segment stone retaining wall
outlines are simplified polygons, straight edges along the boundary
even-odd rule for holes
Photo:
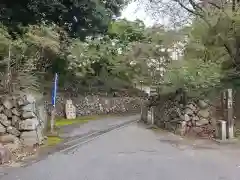
[[[36,99],[30,94],[25,94],[25,95],[1,97],[0,100],[0,143],[6,146],[10,149],[17,149],[20,145],[27,146],[32,146],[36,144],[42,144],[44,139],[43,132],[44,126],[47,120],[46,116],[46,112],[43,105],[37,104]]]
[[[110,97],[90,96],[85,96],[87,97],[83,97],[71,98],[73,102],[73,105],[75,105],[76,109],[77,116],[98,115],[101,114],[105,114],[126,113],[133,113],[140,112],[140,98],[138,97]],[[57,115],[57,116],[64,117],[65,115],[65,105],[67,98],[61,97],[57,97],[56,105]],[[49,113],[51,110],[51,102],[47,101],[45,101]]]
[[[156,125],[160,127],[177,133],[181,133],[183,135],[190,134],[192,135],[211,138],[211,137],[215,136],[216,120],[213,115],[214,109],[207,101],[203,100],[198,100],[190,98],[183,98],[182,94],[176,94],[168,97],[161,97],[155,101],[151,100],[147,102],[146,106],[148,110],[152,107],[154,110],[154,121]]]

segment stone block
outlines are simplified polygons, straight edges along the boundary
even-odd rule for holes
[[[22,115],[23,119],[29,119],[37,117],[35,116],[37,115],[33,112],[28,112],[24,111]]]
[[[17,98],[18,97],[13,96],[12,99],[12,103],[13,107],[18,107]]]
[[[193,116],[192,119],[194,121],[199,121],[201,119],[197,116]]]
[[[33,118],[31,119],[27,119],[19,122],[18,125],[19,123],[18,128],[20,130],[34,130],[38,127],[36,126],[39,126],[39,122],[37,118]]]
[[[3,126],[7,127],[11,125],[11,121],[9,121],[7,116],[4,114],[0,114],[0,122]]]
[[[16,127],[18,123],[21,119],[17,116],[13,116],[12,119],[12,124],[11,122],[12,126]]]
[[[190,109],[195,112],[197,109],[195,105],[191,103],[192,104],[188,104],[186,107]]]
[[[190,116],[193,116],[194,112],[192,109],[188,108],[186,108],[184,112],[186,112],[184,113]]]
[[[11,118],[12,116],[12,110],[10,109],[4,109],[3,112],[8,118]]]
[[[23,106],[24,105],[24,101],[23,98],[19,97],[17,100],[17,105],[19,106]]]
[[[38,143],[39,145],[43,144],[45,138],[41,127],[38,127],[36,130],[36,131],[38,138]]]
[[[16,151],[16,150],[21,148],[21,140],[20,142],[19,138],[16,137],[13,143],[8,143],[4,145],[9,151],[10,149],[10,152]]]
[[[39,119],[42,129],[45,129],[46,131],[47,127],[47,122],[48,124],[47,119],[47,114],[46,110],[43,105],[39,105],[35,108],[37,108],[38,115],[37,115]]]
[[[24,103],[25,105],[30,104],[32,104],[36,102],[36,101],[35,97],[31,94],[25,94],[23,97]]]
[[[22,133],[20,138],[22,141],[23,145],[28,146],[32,146],[36,144],[42,144],[44,139],[44,137],[42,135],[40,128],[37,128],[36,131],[26,131]]]
[[[0,106],[0,112],[3,112],[4,108],[4,106]]]
[[[18,116],[22,115],[21,114],[17,108],[13,108],[12,110],[12,114]]]
[[[190,121],[191,119],[188,114],[185,114],[184,117],[184,121]]]
[[[35,112],[35,108],[34,104],[27,104],[29,105],[22,106],[22,108],[21,109],[26,112]]]
[[[196,126],[201,126],[209,124],[209,120],[203,118],[198,121],[196,121]]]
[[[17,128],[10,126],[8,128],[7,126],[7,131],[8,133],[13,135],[16,136],[20,136],[21,133],[20,132]]]
[[[6,132],[6,128],[1,124],[0,125],[0,135],[4,134]]]
[[[5,144],[6,143],[13,143],[16,137],[14,135],[10,134],[6,134],[1,136],[0,137],[0,142]]]
[[[6,109],[10,109],[13,108],[13,105],[10,99],[6,98],[7,99],[3,100],[3,105]]]
[[[205,110],[200,110],[198,113],[199,116],[204,118],[208,118],[210,115],[210,113],[208,109],[203,109]]]
[[[201,100],[198,101],[198,105],[201,109],[205,109],[208,108],[208,104],[205,102],[207,101]]]

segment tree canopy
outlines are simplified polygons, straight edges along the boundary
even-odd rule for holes
[[[24,26],[36,24],[40,22],[44,21],[48,23],[54,23],[59,26],[62,27],[72,36],[84,38],[86,35],[93,34],[103,33],[107,31],[109,22],[111,22],[113,16],[118,16],[123,5],[125,1],[121,0],[111,0],[107,1],[101,0],[62,0],[64,1],[56,0],[27,0],[19,1],[15,0],[7,1],[9,0],[4,0],[0,2],[0,9],[1,7],[0,16],[1,22],[11,30],[11,33],[19,32],[20,31],[19,27]]]

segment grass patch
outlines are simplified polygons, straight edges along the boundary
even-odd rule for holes
[[[58,136],[49,136],[47,140],[46,146],[54,146],[62,142],[64,140]]]
[[[103,116],[85,116],[81,117],[77,117],[76,119],[68,119],[62,118],[56,119],[55,124],[56,127],[60,127],[68,125],[70,125],[78,123],[86,123],[86,122],[98,119],[101,117],[105,117]]]

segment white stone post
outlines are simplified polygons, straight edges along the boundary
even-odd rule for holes
[[[232,89],[228,89],[227,94],[227,118],[228,122],[227,124],[228,132],[227,130],[228,137],[230,140],[234,138],[234,126],[233,111],[233,104]]]
[[[219,126],[219,129],[218,133],[219,131],[219,136],[220,140],[226,141],[225,140],[227,139],[227,128],[226,124],[227,122],[223,120],[219,120],[218,122]]]
[[[151,113],[151,122],[153,126],[155,122],[154,117],[154,107],[151,107],[150,111]]]

